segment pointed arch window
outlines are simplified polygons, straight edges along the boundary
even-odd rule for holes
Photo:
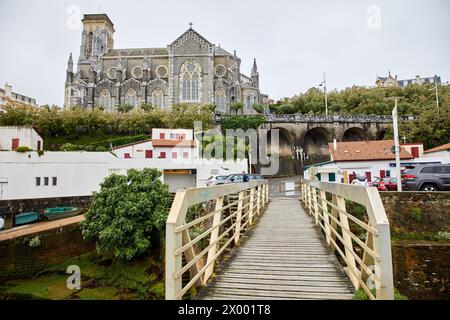
[[[111,103],[111,95],[109,91],[107,90],[102,90],[100,94],[99,101],[99,105],[105,109],[103,110],[111,111],[112,104]]]
[[[246,98],[246,107],[249,108],[251,107],[251,97],[249,94]]]
[[[215,101],[216,99],[216,107],[218,112],[225,112],[225,108],[226,94],[224,89],[222,88],[220,88],[216,90]]]
[[[181,100],[184,102],[199,102],[200,98],[200,87],[202,72],[201,67],[199,63],[193,60],[187,60],[182,66],[180,70],[180,74],[181,92]]]
[[[125,99],[125,104],[129,105],[133,107],[136,107],[137,105],[137,94],[135,90],[134,89],[130,89],[126,92]]]
[[[152,91],[152,105],[155,107],[159,108],[163,108],[164,106],[164,95],[163,91],[159,88],[156,89]]]

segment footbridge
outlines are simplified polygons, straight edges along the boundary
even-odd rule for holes
[[[246,183],[187,189],[176,194],[166,225],[166,299],[326,299],[352,299],[355,290],[363,290],[370,299],[393,299],[393,278],[389,224],[377,188],[302,180],[300,187],[301,198],[269,197],[269,186],[267,180]],[[358,204],[359,210],[353,210],[351,204]]]

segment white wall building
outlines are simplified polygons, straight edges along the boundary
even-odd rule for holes
[[[168,159],[130,159],[118,158],[108,152],[46,152],[40,156],[37,152],[20,153],[12,151],[0,152],[0,200],[40,198],[74,196],[87,196],[100,189],[100,184],[104,178],[112,174],[125,174],[128,169],[158,168],[161,172],[163,181],[169,185],[169,192],[175,192],[186,187],[204,186],[207,178],[213,175],[225,175],[233,173],[239,173],[247,169],[247,160],[230,161],[195,159],[179,159],[168,161]]]
[[[438,159],[441,163],[446,164],[450,163],[450,143],[445,144],[432,149],[426,150],[423,155],[423,158],[426,159],[431,158]]]
[[[377,177],[383,178],[388,177],[396,177],[395,162],[395,155],[390,151],[395,142],[388,140],[383,140],[381,141],[336,142],[329,144],[329,150],[331,157],[331,161],[329,161],[305,167],[304,175],[305,179],[311,179],[310,173],[314,173],[320,181],[329,182],[351,183],[356,175],[366,176],[369,183]],[[403,147],[400,156],[402,162],[407,161],[411,162],[415,158],[408,152]]]
[[[24,146],[29,148],[33,150],[43,150],[43,140],[41,136],[36,132],[34,128],[26,126],[0,126],[0,150],[14,150],[19,147]]]

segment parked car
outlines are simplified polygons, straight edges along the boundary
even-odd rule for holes
[[[383,178],[382,181],[384,184],[388,192],[389,191],[397,191],[398,187],[397,186],[397,178]]]
[[[383,181],[380,177],[375,177],[374,181],[372,181],[372,186],[376,187],[378,191],[386,191],[387,189]]]
[[[410,167],[405,170],[402,175],[402,187],[403,191],[441,191],[450,190],[450,164],[422,164],[414,167]]]
[[[206,180],[206,186],[212,186],[218,184],[218,182],[223,181],[229,176],[227,175],[220,175],[216,176],[212,176]]]
[[[243,181],[244,174],[231,174],[224,180],[217,183],[217,185],[232,183],[242,183]],[[259,180],[264,179],[261,175],[257,174],[248,174],[250,182],[252,180]]]

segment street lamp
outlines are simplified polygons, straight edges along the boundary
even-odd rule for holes
[[[394,133],[394,149],[393,151],[395,155],[396,166],[397,184],[397,189],[400,193],[402,190],[401,176],[400,159],[400,153],[401,151],[399,143],[398,130],[398,100],[402,98],[403,97],[388,97],[390,98],[385,98],[385,100],[395,100],[395,106],[392,112],[392,117]]]
[[[435,87],[430,89],[430,91],[433,90],[435,90],[436,98],[437,112],[439,117],[439,104],[438,89],[437,78],[435,74],[434,79]]]
[[[327,98],[327,94],[326,79],[326,75],[324,71],[324,80],[320,85],[319,83],[319,87],[324,86],[324,90],[325,106],[325,111],[326,115],[328,115],[328,111]]]

